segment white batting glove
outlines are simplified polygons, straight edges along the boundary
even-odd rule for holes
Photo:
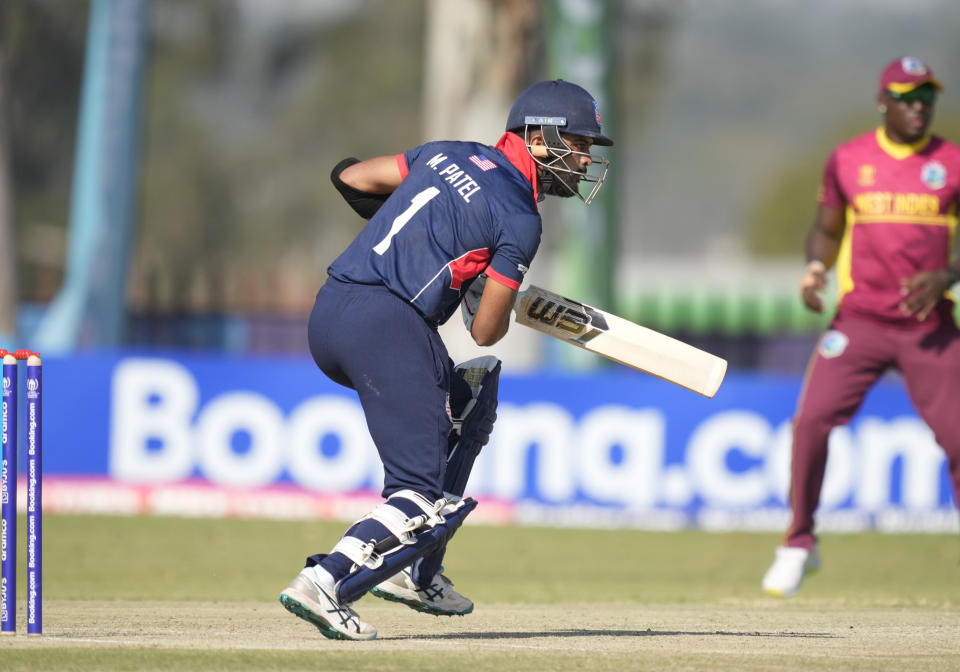
[[[486,276],[482,274],[474,279],[462,298],[461,307],[461,312],[466,329],[468,333],[472,333],[472,325],[481,300],[486,280]]]

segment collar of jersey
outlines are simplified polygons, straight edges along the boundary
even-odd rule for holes
[[[504,154],[508,159],[532,184],[534,201],[537,202],[537,180],[536,165],[524,141],[516,133],[506,132],[496,144],[496,148]]]
[[[876,130],[876,140],[881,149],[895,159],[901,160],[920,152],[928,145],[931,139],[931,135],[927,134],[922,138],[916,142],[911,144],[902,144],[896,143],[889,139],[883,126],[878,126]]]

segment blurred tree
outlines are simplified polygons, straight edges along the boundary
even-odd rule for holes
[[[804,257],[806,235],[813,221],[816,210],[816,197],[823,165],[831,148],[824,145],[822,156],[794,157],[770,183],[757,191],[757,199],[748,222],[747,246],[750,253],[759,257]]]
[[[618,141],[625,153],[634,138],[640,136],[658,104],[657,92],[664,88],[669,67],[669,49],[681,8],[676,3],[648,1],[621,2],[617,23],[613,30],[616,51],[615,88],[618,98],[619,115],[630,122],[620,125]]]
[[[16,323],[16,311],[19,301],[17,277],[18,273],[18,259],[13,212],[13,190],[10,172],[9,130],[6,109],[9,103],[9,89],[5,51],[5,41],[0,33],[0,343],[15,349]]]
[[[750,253],[760,258],[805,257],[805,239],[816,214],[817,204],[816,199],[825,163],[831,151],[839,144],[870,129],[870,118],[863,116],[853,119],[843,120],[832,129],[826,129],[815,145],[808,147],[804,154],[784,157],[782,170],[771,176],[767,184],[758,186],[755,192],[756,198],[747,223],[746,245]]]
[[[400,151],[419,142],[423,3],[368,2],[345,5],[334,15],[319,15],[324,4],[274,3],[270,13],[257,4],[217,0],[159,0],[154,3],[152,59],[149,71],[142,225],[134,266],[136,280],[131,298],[136,307],[161,310],[270,309],[306,310],[328,265],[362,225],[329,185],[328,170],[345,155],[368,156]]]
[[[422,124],[424,139],[446,139],[494,142],[502,132],[507,113],[515,97],[531,83],[543,77],[543,39],[541,3],[531,0],[462,0],[454,4],[443,0],[426,0],[427,20]]]
[[[746,241],[749,252],[759,258],[805,257],[805,241],[817,209],[816,197],[825,163],[831,151],[839,144],[869,130],[871,126],[871,119],[866,116],[844,121],[824,133],[822,139],[803,154],[784,158],[783,169],[771,177],[767,185],[758,185],[757,194],[746,228]],[[950,109],[938,110],[932,127],[934,133],[956,143],[960,143],[960,116]]]
[[[16,223],[15,249],[20,265],[2,264],[6,268],[17,268],[19,300],[48,301],[55,291],[62,271],[73,161],[73,151],[89,2],[62,3],[57,0],[4,0],[0,5],[0,41],[7,66],[7,89],[0,103],[5,107],[8,136],[7,154],[12,176],[13,203],[8,206]]]

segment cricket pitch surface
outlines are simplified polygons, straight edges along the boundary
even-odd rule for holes
[[[555,604],[551,605],[478,604],[475,612],[465,617],[438,618],[366,597],[355,605],[362,618],[379,627],[378,639],[366,643],[325,640],[314,628],[286,612],[279,603],[249,602],[54,601],[45,605],[45,635],[0,638],[0,655],[5,670],[130,668],[143,669],[427,669],[516,670],[937,670],[960,669],[960,610],[940,607],[812,607],[762,599],[718,605]]]

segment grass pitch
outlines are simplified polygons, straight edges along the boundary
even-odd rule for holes
[[[786,601],[762,596],[758,585],[779,540],[777,535],[739,533],[599,531],[467,526],[459,532],[445,563],[458,589],[478,602],[475,613],[463,618],[436,618],[366,596],[355,605],[362,617],[380,628],[380,638],[368,643],[330,641],[282,609],[276,598],[310,553],[328,550],[345,528],[344,524],[161,518],[51,515],[45,518],[44,636],[0,637],[0,669],[7,670],[386,670],[468,669],[513,672],[532,670],[937,670],[960,669],[960,539],[954,536],[861,534],[822,536],[823,571],[807,580],[801,595]],[[25,624],[21,565],[19,629]]]

